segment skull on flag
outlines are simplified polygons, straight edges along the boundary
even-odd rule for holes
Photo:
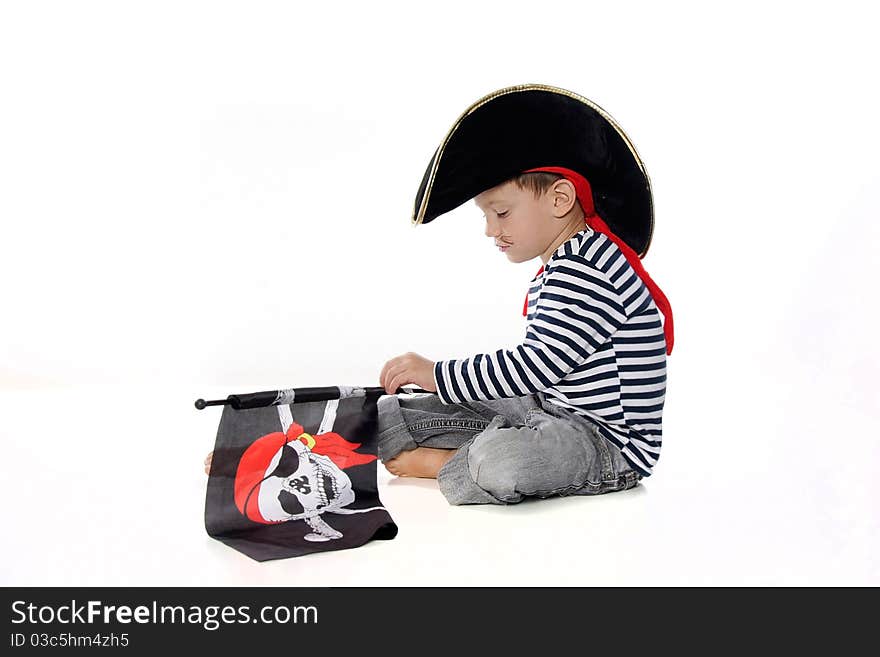
[[[320,514],[327,512],[345,512],[339,510],[354,501],[355,496],[350,479],[344,472],[344,468],[376,460],[377,456],[358,453],[354,451],[360,444],[350,442],[333,432],[313,436],[303,431],[303,427],[292,421],[286,433],[274,432],[263,436],[254,441],[241,457],[235,477],[235,501],[239,511],[253,521],[267,524],[303,519],[317,532],[304,537],[309,540],[326,540],[342,536],[324,523],[318,522]]]

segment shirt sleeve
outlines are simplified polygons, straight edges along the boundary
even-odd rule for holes
[[[585,361],[626,322],[627,317],[620,294],[607,275],[582,256],[574,254],[557,258],[551,268],[546,271],[543,285],[536,302],[535,314],[527,326],[525,340],[513,349],[499,349],[492,353],[477,354],[467,358],[436,361],[434,368],[434,380],[439,398],[445,404],[523,396],[552,387]]]

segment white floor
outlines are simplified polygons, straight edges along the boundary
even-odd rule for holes
[[[654,475],[634,490],[600,496],[531,500],[512,506],[449,506],[432,480],[394,478],[379,464],[380,497],[400,528],[394,541],[374,541],[360,548],[259,563],[206,536],[203,520],[206,479],[201,462],[213,445],[220,409],[194,410],[194,398],[226,395],[228,391],[115,387],[49,388],[2,392],[3,444],[2,477],[8,517],[3,531],[1,585],[272,585],[295,586],[385,585],[445,585],[880,584],[876,430],[854,407],[847,418],[795,413],[820,401],[786,396],[776,389],[773,411],[748,417],[732,411],[714,427],[692,411],[700,406],[694,389],[685,401],[678,393],[667,405],[664,426],[664,451]]]

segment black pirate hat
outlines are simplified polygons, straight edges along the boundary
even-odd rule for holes
[[[412,218],[413,225],[424,224],[454,209],[483,192],[528,171],[548,171],[560,174],[573,183],[588,226],[605,234],[616,243],[650,291],[655,302],[666,318],[664,329],[669,355],[674,341],[672,312],[668,299],[644,269],[640,260],[648,251],[653,233],[653,203],[648,173],[633,144],[613,118],[595,103],[575,93],[553,86],[538,84],[524,84],[504,88],[489,94],[472,104],[454,123],[431,158],[416,195]]]
[[[549,166],[562,167],[578,172],[590,182],[596,212],[604,219],[611,231],[622,239],[641,257],[647,253],[653,232],[653,208],[650,181],[644,165],[631,141],[612,117],[593,102],[570,91],[542,84],[523,84],[500,89],[476,101],[455,122],[436,150],[427,167],[416,196],[412,217],[412,224],[425,224],[454,209],[486,190],[496,186],[530,169]]]

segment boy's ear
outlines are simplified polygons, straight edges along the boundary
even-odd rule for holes
[[[548,191],[552,198],[554,210],[559,213],[557,216],[562,216],[570,211],[577,199],[576,191],[572,183],[566,179],[561,179],[553,183],[553,185]]]

